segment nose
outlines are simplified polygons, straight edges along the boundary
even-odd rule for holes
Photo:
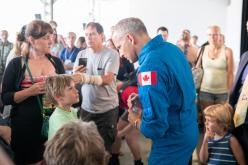
[[[78,94],[79,92],[74,86],[73,90],[74,88],[74,92]]]
[[[119,54],[121,58],[126,56],[123,55],[125,54],[124,53],[120,48],[119,50]]]
[[[125,57],[123,53],[120,53],[120,57],[122,58]]]
[[[52,37],[50,37],[49,41],[48,39],[48,44],[51,45],[52,45]]]

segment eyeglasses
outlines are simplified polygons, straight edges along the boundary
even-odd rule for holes
[[[220,35],[221,34],[217,33],[210,34],[212,33],[208,34],[209,37],[213,37],[211,36],[215,37],[220,36]]]

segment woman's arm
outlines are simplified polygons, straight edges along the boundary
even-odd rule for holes
[[[239,165],[243,165],[247,164],[245,162],[244,154],[242,148],[237,139],[233,136],[230,138],[230,146],[233,153],[235,157],[235,158],[237,161]]]
[[[230,91],[233,85],[234,77],[234,63],[232,50],[230,48],[226,48],[225,52],[227,61],[227,86],[229,91]]]
[[[45,93],[45,89],[44,86],[45,82],[43,81],[44,82],[39,82],[34,84],[28,88],[14,93],[14,101],[15,103],[19,103],[23,101],[29,97],[31,96],[35,96],[39,94],[43,94]]]
[[[44,93],[44,82],[34,83],[36,84],[32,85],[29,87],[22,90],[21,91],[20,84],[21,80],[22,82],[22,77],[24,76],[24,72],[22,68],[23,66],[21,62],[21,58],[16,58],[11,61],[7,67],[4,74],[2,86],[2,99],[4,103],[6,105],[19,103],[31,96],[33,96]]]
[[[12,59],[5,70],[2,83],[2,95],[1,93],[3,103],[6,105],[14,105],[15,103],[14,98],[15,92],[19,91],[20,90],[19,83],[21,80],[21,78],[23,75],[21,60],[21,57],[17,57],[17,58]]]

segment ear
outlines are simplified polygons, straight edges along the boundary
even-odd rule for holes
[[[136,42],[134,35],[128,34],[127,35],[128,40],[131,44],[132,43],[133,46],[134,44],[135,46]]]
[[[59,96],[55,96],[54,98],[57,102],[58,103],[62,101],[63,101],[63,97]]]
[[[34,41],[33,37],[29,36],[28,38],[28,42],[32,45],[34,44],[35,40]]]
[[[100,35],[103,41],[105,40],[105,36],[104,33],[100,33]]]

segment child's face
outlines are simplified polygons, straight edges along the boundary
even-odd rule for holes
[[[210,133],[211,134],[219,134],[222,130],[223,132],[223,128],[219,125],[214,117],[206,116],[205,115],[205,120],[206,132]]]
[[[61,100],[62,100],[64,105],[71,105],[77,103],[79,100],[79,95],[77,89],[75,87],[75,83],[72,81],[71,80],[70,86],[65,87],[64,91],[64,95],[62,97],[61,95]]]

